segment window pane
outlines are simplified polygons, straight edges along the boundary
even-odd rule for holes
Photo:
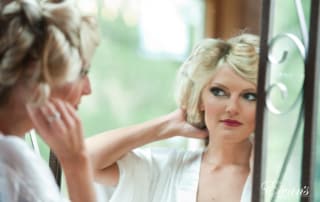
[[[172,111],[176,108],[173,95],[175,76],[177,70],[183,61],[191,51],[192,46],[203,37],[204,16],[204,2],[196,0],[111,0],[96,1],[96,6],[89,5],[95,2],[83,0],[83,7],[90,12],[97,12],[102,40],[94,58],[90,72],[93,93],[84,99],[80,107],[80,112],[87,135],[93,135],[102,131],[144,121]],[[157,144],[162,146],[171,143],[183,147],[187,144],[184,139],[175,138]]]
[[[266,165],[266,176],[265,181],[261,185],[265,195],[265,201],[294,202],[300,201],[301,194],[305,194],[304,190],[310,188],[300,184],[301,178],[302,144],[303,120],[301,117],[302,103],[301,105],[304,76],[304,41],[299,19],[296,8],[295,1],[273,1],[273,13],[271,21],[271,32],[269,56],[271,61],[268,67],[270,74],[267,103],[268,108],[267,117],[267,130],[265,134],[267,137],[267,147],[265,163]],[[310,1],[303,1],[303,9],[305,13],[306,22],[309,22],[309,13]],[[284,52],[288,53],[284,58]]]

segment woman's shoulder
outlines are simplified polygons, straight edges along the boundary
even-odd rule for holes
[[[171,167],[180,167],[184,165],[187,166],[191,164],[198,164],[199,160],[201,160],[202,155],[203,151],[202,149],[196,150],[191,150],[171,148],[160,147],[154,147],[150,148],[140,148],[136,149],[126,155],[128,156],[124,157],[131,160],[131,164],[133,160],[134,162],[149,165],[149,167],[155,167],[155,166],[160,168]]]
[[[35,153],[25,141],[21,138],[13,136],[4,136],[0,135],[0,175],[3,179],[4,185],[2,184],[0,187],[2,187],[6,185],[15,189],[8,190],[8,193],[18,196],[23,193],[24,197],[28,197],[28,201],[61,201],[61,197],[58,189],[55,184],[54,179],[51,172],[49,168],[43,159]],[[11,182],[13,185],[9,186]]]
[[[19,137],[11,135],[7,135],[7,136],[0,135],[0,160],[2,160],[2,161],[7,159],[11,161],[7,161],[10,162],[17,160],[24,160],[24,156],[26,152],[26,150],[30,150],[30,149],[23,139]]]
[[[41,157],[37,155],[25,141],[21,138],[16,136],[10,135],[7,136],[0,136],[0,161],[3,165],[4,164],[14,172],[34,175],[33,171],[37,170],[38,171],[44,167],[47,167]]]
[[[129,154],[134,155],[136,155],[145,158],[165,158],[163,159],[175,158],[188,159],[197,158],[202,155],[203,151],[203,149],[194,150],[180,149],[175,148],[159,147],[151,147],[149,148],[138,148],[134,150]]]
[[[13,135],[4,135],[0,134],[0,145],[5,146],[4,144],[20,144],[25,141],[20,137]]]
[[[38,163],[42,164],[44,163],[42,158],[38,155],[32,149],[30,145],[28,145],[24,139],[20,137],[12,135],[9,135],[5,136],[1,135],[0,138],[0,161],[5,161],[7,165],[14,167],[14,168],[25,167],[29,165],[34,165]]]

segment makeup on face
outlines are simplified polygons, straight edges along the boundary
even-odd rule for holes
[[[230,90],[225,86],[223,84],[217,83],[213,83],[213,84],[209,89],[212,94],[217,97],[221,97],[221,98],[225,97],[227,98],[231,96],[230,94]],[[243,99],[249,101],[256,101],[257,97],[257,94],[255,89],[251,89],[252,88],[248,89],[244,89],[240,94]]]
[[[202,93],[201,100],[201,108],[203,111],[206,125],[210,133],[222,137],[242,137],[244,138],[251,134],[254,129],[255,123],[255,111],[257,95],[256,85],[246,80],[229,67],[223,67],[217,71],[205,88]]]
[[[232,127],[238,127],[242,125],[242,123],[236,120],[232,119],[224,119],[219,122],[222,122],[225,126]]]

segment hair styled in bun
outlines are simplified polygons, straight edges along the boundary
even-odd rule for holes
[[[23,80],[27,85],[35,85],[39,92],[36,93],[36,100],[33,95],[32,102],[38,102],[47,98],[51,87],[55,85],[60,85],[66,82],[71,82],[78,78],[82,66],[89,60],[99,40],[96,23],[87,16],[83,16],[76,7],[73,1],[67,0],[44,1],[30,0],[5,0],[0,2],[0,22],[1,26],[0,31],[0,104],[5,103],[5,99],[10,92],[11,87],[15,85],[19,80]],[[87,54],[89,50],[91,54]]]

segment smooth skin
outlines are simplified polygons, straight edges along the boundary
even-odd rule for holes
[[[256,98],[256,85],[242,78],[226,65],[219,69],[205,88],[202,93],[202,99],[201,108],[205,113],[205,121],[210,135],[209,140],[209,144],[205,153],[203,154],[198,191],[198,201],[204,202],[215,201],[222,201],[227,202],[236,201],[240,201],[241,196],[245,182],[251,170],[250,165],[250,157],[252,149],[252,145],[249,139],[254,130],[255,126]],[[224,120],[233,120],[241,123],[237,126],[231,126],[225,123]]]

